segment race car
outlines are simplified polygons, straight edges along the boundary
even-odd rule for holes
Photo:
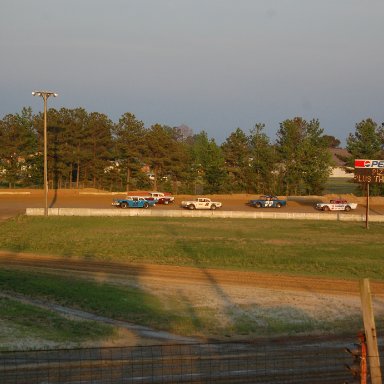
[[[279,199],[277,196],[269,195],[263,195],[258,199],[249,200],[248,205],[255,208],[280,208],[284,206],[287,204],[286,200]]]
[[[199,209],[214,210],[223,206],[221,202],[213,201],[211,201],[211,199],[203,197],[199,197],[198,199],[192,200],[182,201],[181,203],[181,207],[184,208],[191,210]]]
[[[357,203],[351,203],[346,200],[330,200],[330,202],[328,203],[317,203],[315,206],[316,209],[323,211],[349,211],[357,208]]]
[[[156,201],[157,204],[163,204],[167,205],[174,202],[174,197],[170,195],[164,193],[158,192],[149,192],[147,197],[146,195],[145,198],[145,199],[149,201]]]
[[[149,201],[144,198],[145,197],[139,196],[128,196],[122,199],[114,199],[112,203],[112,205],[117,207],[124,208],[148,208],[156,205],[156,201]]]

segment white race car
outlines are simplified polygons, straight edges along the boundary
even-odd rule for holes
[[[316,209],[324,211],[349,211],[357,208],[357,203],[350,203],[345,200],[330,200],[330,202],[328,203],[317,203],[315,206]]]
[[[216,208],[220,208],[222,206],[222,202],[214,202],[209,199],[209,198],[200,197],[195,200],[183,201],[181,203],[181,207],[186,208],[192,210],[198,209],[202,209],[215,210]]]

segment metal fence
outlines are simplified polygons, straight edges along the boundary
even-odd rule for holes
[[[100,348],[57,350],[0,352],[0,383],[4,384],[93,383],[107,384],[128,383],[240,383],[340,383],[351,382],[352,377],[344,365],[349,358],[341,345],[328,344],[312,345],[268,345],[248,343],[216,343],[214,344],[198,344],[164,345],[116,348]]]

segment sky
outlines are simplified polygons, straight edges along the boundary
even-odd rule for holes
[[[31,95],[32,91],[47,90],[57,92],[60,96],[48,99],[48,108],[84,108],[89,112],[105,113],[115,123],[126,112],[132,113],[148,127],[156,123],[172,126],[188,125],[196,133],[204,131],[220,145],[239,127],[247,134],[258,123],[264,123],[266,134],[274,141],[281,122],[299,116],[307,120],[318,119],[325,134],[336,136],[343,144],[350,133],[354,133],[357,122],[370,117],[380,125],[384,120],[384,2],[379,0],[138,0],[0,0],[0,119],[10,113],[20,113],[23,107],[30,106],[36,114],[44,108],[42,99]]]

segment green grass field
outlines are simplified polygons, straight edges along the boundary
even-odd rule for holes
[[[340,178],[329,178],[325,185],[325,188],[323,192],[325,194],[353,194],[357,196],[360,196],[362,192],[359,188],[359,184],[353,182],[352,177],[350,178],[352,179]]]
[[[179,265],[207,268],[211,267],[238,270],[272,272],[282,274],[306,275],[355,279],[366,277],[377,280],[384,280],[384,245],[382,239],[384,224],[371,223],[369,230],[365,229],[363,223],[273,220],[152,218],[131,217],[126,218],[32,217],[20,216],[0,224],[0,249],[18,252],[25,252],[91,260]],[[192,308],[175,296],[168,298],[166,305],[157,297],[138,287],[111,285],[107,283],[47,273],[6,268],[2,267],[0,271],[0,291],[14,293],[55,302],[67,306],[81,309],[111,318],[123,320],[181,334],[213,337],[227,335],[266,335],[324,332],[336,333],[359,328],[361,321],[359,315],[328,321],[320,321],[302,312],[293,314],[290,309],[266,308],[255,322],[252,314],[255,308],[246,305],[226,309],[227,324],[221,324],[210,308]],[[13,337],[43,337],[48,340],[76,340],[80,342],[88,340],[111,339],[116,332],[112,327],[94,326],[90,323],[72,321],[51,313],[5,299],[0,299],[0,323],[12,327]],[[7,336],[4,332],[0,339],[0,349],[7,348]]]
[[[277,220],[180,218],[143,218],[139,217],[119,218],[51,217],[48,218],[21,216],[0,224],[0,249],[22,252],[57,255],[69,258],[78,258],[119,262],[150,263],[191,266],[201,268],[217,268],[260,271],[346,278],[368,278],[384,280],[384,243],[382,239],[384,223],[370,223],[370,229],[365,229],[363,223],[349,222]]]
[[[72,308],[76,308],[113,319],[143,325],[181,335],[224,339],[249,337],[321,333],[348,333],[351,328],[360,329],[362,324],[359,316],[338,317],[337,319],[321,319],[283,305],[261,308],[252,304],[228,305],[219,313],[208,306],[193,307],[175,292],[173,296],[167,297],[166,302],[138,287],[119,286],[55,274],[31,272],[12,269],[0,269],[0,290],[4,292],[15,293],[28,297],[56,303]],[[24,336],[53,341],[58,345],[79,344],[92,340],[114,340],[119,334],[115,328],[89,321],[77,321],[68,319],[46,310],[42,310],[31,305],[21,304],[15,301],[0,298],[0,325],[5,322],[12,330],[13,336],[21,340]],[[0,332],[0,349],[7,349],[7,331]]]
[[[33,305],[26,304],[7,298],[0,298],[0,323],[5,326],[0,335],[0,350],[7,349],[7,345],[15,345],[15,340],[27,340],[28,344],[34,346],[35,340],[39,339],[38,348],[41,348],[41,340],[44,340],[43,344],[51,345],[56,344],[74,347],[90,340],[103,340],[113,338],[116,332],[112,326],[101,324],[95,321],[78,321],[61,316],[51,311],[39,308]],[[4,285],[0,283],[0,288],[4,290]],[[0,279],[3,278],[4,273],[0,273],[2,275]],[[28,277],[33,279],[33,276]]]

